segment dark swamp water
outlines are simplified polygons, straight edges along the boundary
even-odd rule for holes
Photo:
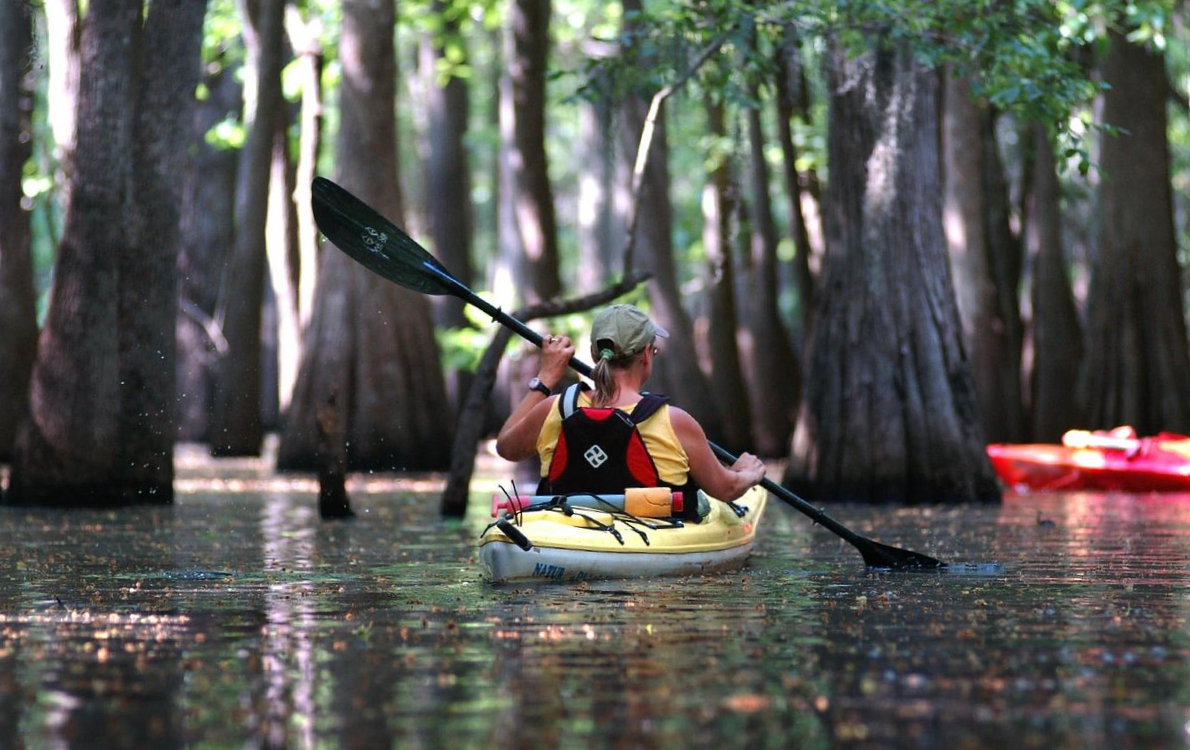
[[[476,516],[459,523],[439,520],[435,483],[356,482],[351,499],[359,517],[349,522],[322,523],[309,483],[239,482],[222,477],[181,481],[175,506],[88,513],[0,510],[0,748],[959,748],[1173,748],[1190,746],[1190,496],[1008,495],[1002,506],[931,509],[830,508],[830,513],[864,536],[945,559],[953,568],[935,573],[869,573],[854,549],[774,499],[750,566],[733,574],[691,579],[532,586],[493,586],[482,581],[473,553],[488,491],[476,493]]]

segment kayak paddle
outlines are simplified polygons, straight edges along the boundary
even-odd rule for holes
[[[539,348],[544,344],[541,335],[481,297],[457,279],[423,247],[365,203],[335,183],[317,176],[312,183],[312,209],[318,228],[334,245],[368,269],[405,288],[432,295],[452,295],[476,307]],[[925,555],[879,543],[859,535],[789,490],[766,477],[760,483],[766,490],[857,548],[868,567],[880,569],[936,569],[946,567],[946,563]],[[737,456],[710,441],[710,446],[719,459],[729,464],[737,461]],[[569,366],[582,376],[591,377],[592,367],[573,357]]]

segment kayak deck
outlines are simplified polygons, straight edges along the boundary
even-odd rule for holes
[[[568,513],[559,508],[526,511],[504,517],[532,546],[526,551],[495,524],[486,530],[479,541],[479,557],[487,578],[494,582],[526,580],[555,581],[691,575],[734,568],[743,564],[752,551],[767,498],[765,489],[756,486],[732,504],[709,499],[710,512],[698,523],[667,518],[640,518],[617,512],[610,512],[573,506]]]

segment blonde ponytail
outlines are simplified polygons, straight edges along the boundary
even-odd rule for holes
[[[643,355],[643,351],[631,356],[615,358],[614,345],[609,342],[600,342],[604,344],[601,348],[598,343],[592,345],[592,353],[595,363],[591,376],[594,386],[594,392],[591,398],[592,406],[601,407],[611,405],[619,389],[612,369],[626,369]]]
[[[609,361],[601,358],[596,362],[592,374],[595,391],[591,398],[593,406],[600,407],[608,405],[616,394],[618,387]]]

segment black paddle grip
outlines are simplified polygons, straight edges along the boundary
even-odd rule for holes
[[[520,548],[525,551],[532,551],[533,545],[529,539],[505,517],[496,522],[497,528]]]

